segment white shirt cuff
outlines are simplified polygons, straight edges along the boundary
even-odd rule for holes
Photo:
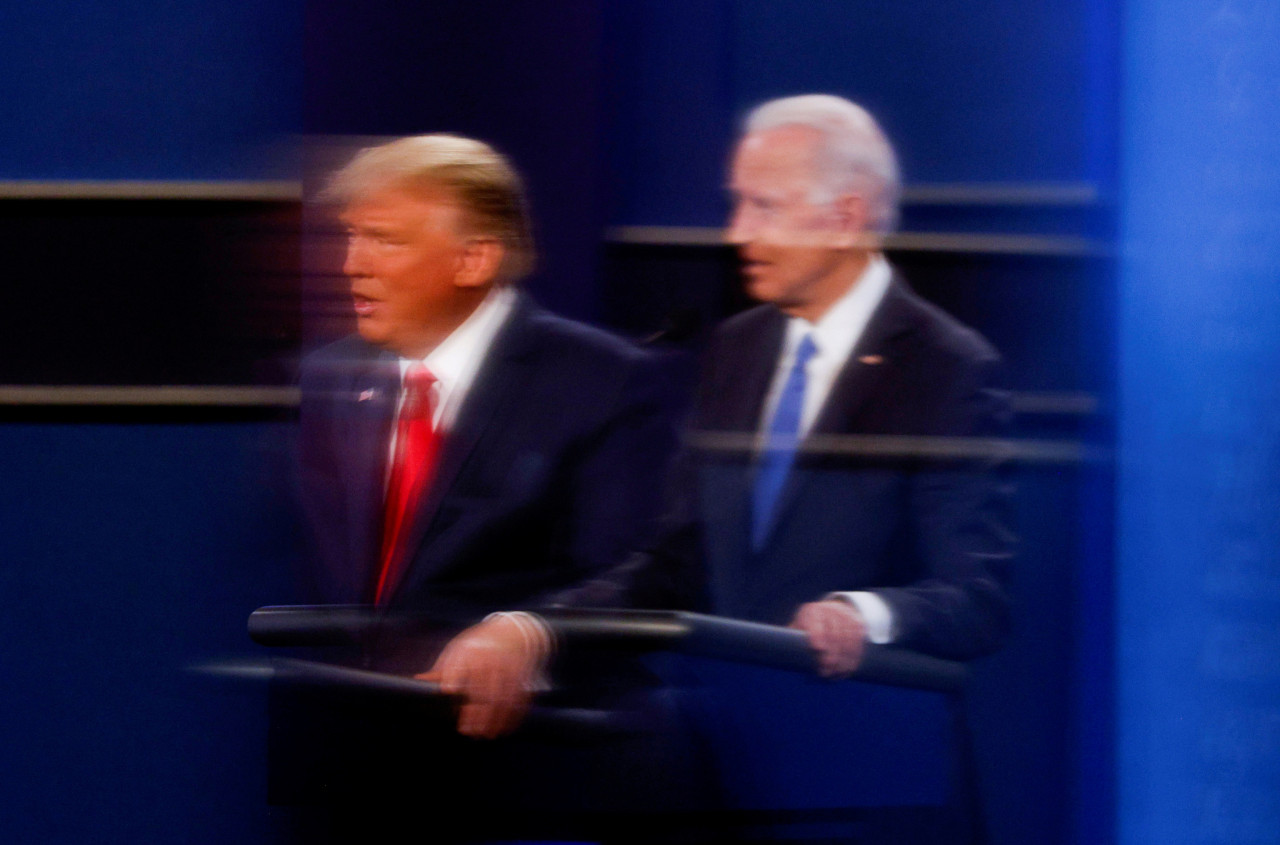
[[[893,613],[888,604],[877,593],[862,591],[832,593],[828,597],[846,601],[855,606],[862,616],[866,627],[866,640],[874,644],[887,644],[894,641]]]

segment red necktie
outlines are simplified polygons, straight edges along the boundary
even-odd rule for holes
[[[414,364],[407,369],[404,382],[404,398],[397,424],[395,450],[385,498],[384,526],[380,568],[375,590],[375,603],[382,604],[401,576],[406,563],[407,551],[403,546],[419,500],[434,471],[440,438],[433,425],[433,404],[431,390],[437,379],[424,365]]]

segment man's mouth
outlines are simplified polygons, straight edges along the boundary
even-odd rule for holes
[[[354,310],[358,317],[368,317],[373,315],[376,309],[377,301],[366,296],[358,294],[352,294]]]

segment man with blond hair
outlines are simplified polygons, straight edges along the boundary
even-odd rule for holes
[[[331,178],[322,200],[336,207],[347,239],[343,271],[349,281],[356,333],[306,358],[302,369],[301,448],[304,495],[315,544],[320,598],[331,603],[366,603],[430,617],[446,632],[460,630],[494,612],[549,605],[639,543],[657,506],[659,483],[672,440],[652,357],[610,335],[541,311],[516,285],[533,262],[533,242],[520,178],[505,157],[478,140],[438,134],[404,138],[361,151]],[[493,618],[443,657],[430,676],[471,694],[461,713],[463,733],[492,737],[515,727],[520,712],[486,707],[488,696],[512,699],[507,677],[486,673],[490,635],[527,645],[540,658],[550,643],[533,618],[507,613]],[[368,667],[414,675],[432,668],[436,655],[417,641],[385,638],[363,655]]]

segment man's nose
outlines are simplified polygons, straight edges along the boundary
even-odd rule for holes
[[[367,275],[367,268],[366,251],[360,238],[352,237],[347,240],[343,269],[344,274],[350,277]]]
[[[731,215],[724,233],[725,242],[732,245],[742,245],[747,243],[752,239],[754,227],[748,211],[741,207],[736,207]]]

